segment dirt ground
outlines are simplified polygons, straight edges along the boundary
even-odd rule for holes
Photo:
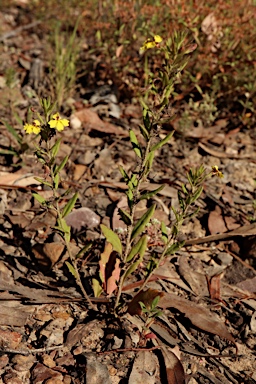
[[[98,310],[90,309],[65,264],[67,258],[61,238],[53,229],[57,219],[50,210],[43,209],[31,194],[38,190],[46,198],[50,198],[50,191],[33,177],[44,177],[45,171],[33,155],[33,136],[25,136],[23,128],[29,107],[39,108],[38,96],[49,96],[49,85],[44,47],[48,44],[44,34],[44,27],[21,7],[3,8],[0,13],[0,53],[1,57],[0,80],[0,311],[0,383],[10,384],[45,383],[129,384],[146,383],[152,384],[255,383],[256,327],[256,228],[254,207],[256,170],[256,128],[245,129],[224,113],[208,127],[193,122],[185,124],[179,115],[163,128],[163,135],[174,129],[175,133],[170,142],[160,150],[144,189],[149,191],[166,184],[154,201],[157,205],[154,218],[168,225],[174,220],[170,207],[179,207],[177,192],[186,181],[186,174],[190,168],[204,165],[209,170],[216,164],[224,174],[223,179],[210,178],[205,182],[204,191],[195,206],[201,208],[197,215],[184,223],[179,238],[186,241],[184,247],[160,266],[147,288],[163,292],[165,296],[160,302],[162,313],[150,327],[150,337],[144,334],[142,317],[130,314],[115,319],[110,310],[113,297],[93,298],[91,280],[98,272],[98,259],[104,247],[104,239],[99,226],[101,222],[117,230],[120,224],[117,209],[124,200],[125,184],[118,168],[121,164],[128,173],[137,162],[129,140],[130,127],[138,134],[142,111],[138,99],[121,84],[115,84],[113,75],[95,53],[86,51],[83,58],[88,65],[90,58],[95,60],[85,86],[83,76],[78,82],[75,93],[65,102],[61,113],[70,120],[70,127],[62,132],[62,143],[59,158],[69,155],[67,167],[62,171],[61,194],[71,187],[80,194],[76,209],[83,208],[82,217],[75,216],[70,222],[73,231],[72,250],[76,253],[87,244],[93,244],[80,260],[79,269],[84,286]],[[136,284],[144,277],[139,269],[124,288],[125,299],[129,302],[136,292]],[[138,209],[138,218],[144,213],[149,203],[145,201]],[[179,108],[183,108],[186,102],[181,100]]]

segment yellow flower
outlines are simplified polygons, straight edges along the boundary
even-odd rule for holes
[[[142,47],[140,48],[140,52],[142,53],[148,49],[151,49],[155,47],[159,47],[159,45],[162,41],[163,40],[161,36],[157,35],[155,35],[153,39],[147,39],[144,43]]]
[[[217,165],[213,165],[215,166],[212,166],[212,175],[215,176],[215,175],[220,178],[223,178],[224,176],[223,174],[219,169]]]
[[[52,120],[49,121],[50,128],[54,128],[58,131],[60,131],[64,130],[64,128],[69,126],[69,121],[66,119],[61,119],[59,113],[57,113],[52,116]]]
[[[155,35],[154,38],[155,43],[161,43],[162,41],[162,37],[158,35]]]
[[[41,130],[40,124],[39,120],[34,120],[32,124],[25,123],[27,124],[24,125],[24,129],[27,134],[33,134],[31,133],[38,134],[39,134]]]

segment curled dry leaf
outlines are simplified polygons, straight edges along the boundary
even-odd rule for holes
[[[119,281],[120,275],[120,271],[121,271],[119,266],[120,262],[120,260],[117,256],[117,252],[113,252],[113,248],[111,244],[107,242],[104,251],[101,255],[100,261],[99,262],[100,272],[100,276],[103,286],[104,291],[109,295],[111,295],[117,287],[117,284],[115,284]]]

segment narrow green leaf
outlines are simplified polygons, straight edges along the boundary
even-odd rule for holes
[[[188,192],[184,184],[181,185],[183,186],[181,186],[184,193],[185,194],[186,194],[187,196]]]
[[[165,244],[167,244],[168,240],[168,231],[166,226],[164,222],[162,221],[161,223],[161,227],[162,239]]]
[[[134,151],[136,155],[140,158],[142,157],[142,153],[139,143],[135,134],[133,130],[130,130],[129,134],[130,136],[130,140]]]
[[[147,132],[149,132],[151,127],[151,122],[150,117],[148,112],[149,111],[144,109],[143,112],[143,123],[145,128]]]
[[[62,216],[63,218],[67,216],[72,210],[73,209],[78,198],[78,193],[75,193],[72,198],[71,198],[63,209],[62,212]]]
[[[7,122],[3,120],[3,122],[5,126],[8,131],[16,140],[20,145],[22,141],[22,139],[20,135],[19,135],[15,129],[16,128],[14,128]]]
[[[135,271],[141,262],[141,258],[140,258],[130,266],[126,272],[124,278],[125,281],[126,279],[129,275]]]
[[[123,209],[119,208],[118,211],[119,214],[122,220],[126,225],[130,225],[132,222],[131,216],[125,211]]]
[[[57,190],[59,186],[59,183],[60,177],[59,173],[57,173],[54,178],[54,186],[55,190]]]
[[[128,175],[122,166],[119,166],[119,170],[125,181],[126,182],[130,181],[129,180],[129,176]]]
[[[121,255],[122,255],[122,245],[120,240],[117,234],[113,231],[107,227],[103,224],[100,225],[100,226],[103,233],[108,242],[113,246],[113,249]]]
[[[194,203],[200,196],[203,191],[203,186],[200,186],[196,191],[194,195],[193,195],[191,199],[191,203]]]
[[[142,261],[147,248],[147,244],[148,238],[146,235],[141,238],[141,241],[142,239],[139,251],[139,255],[140,255],[139,259],[132,264],[128,269],[125,274],[124,279],[125,280],[130,274],[134,272]]]
[[[103,290],[101,286],[99,281],[97,279],[93,278],[92,281],[92,286],[94,294],[94,297],[100,297],[101,294]]]
[[[149,172],[152,167],[153,162],[155,154],[155,152],[154,151],[150,151],[147,156],[146,161],[146,167],[145,165],[146,171],[146,175]]]
[[[129,207],[130,208],[132,207],[134,203],[133,194],[131,190],[129,188],[128,191],[126,191],[127,198]]]
[[[72,265],[72,264],[67,261],[65,263],[67,266],[70,273],[76,278],[77,278],[77,274],[75,269]]]
[[[67,156],[69,155],[65,156],[61,163],[59,164],[54,171],[54,175],[55,175],[61,171],[65,166],[68,160],[69,156]]]
[[[52,147],[50,151],[51,151],[52,156],[55,158],[57,155],[58,154],[61,142],[61,139],[58,139]]]
[[[166,255],[173,254],[174,254],[181,248],[182,248],[185,243],[185,241],[181,241],[183,242],[177,242],[171,245],[168,249],[166,253]]]
[[[144,138],[147,140],[149,139],[149,134],[146,129],[143,125],[139,125],[140,131]]]
[[[127,258],[127,262],[129,262],[138,254],[143,257],[147,247],[147,242],[148,238],[147,235],[143,235],[139,240],[132,248]]]
[[[190,170],[187,174],[187,178],[191,186],[193,186],[193,174],[191,168]]]
[[[9,149],[3,150],[5,149],[1,150],[0,149],[0,154],[3,155],[12,155],[19,156],[17,151]]]
[[[182,210],[183,212],[185,208],[185,202],[182,196],[182,195],[181,191],[178,191],[178,199],[180,207]]]
[[[36,177],[34,177],[35,180],[41,183],[50,187],[51,189],[53,187],[52,184],[40,178]]]
[[[147,211],[138,221],[134,227],[131,238],[132,239],[136,238],[140,233],[142,233],[145,227],[149,222],[154,213],[156,206],[156,204],[153,204]]]
[[[165,186],[166,185],[163,185],[158,188],[150,192],[145,193],[140,196],[139,200],[147,199],[151,198],[161,191]]]
[[[151,151],[154,151],[160,148],[169,141],[172,136],[173,136],[174,132],[173,130],[172,132],[171,132],[162,140],[156,144],[151,148]]]
[[[43,205],[46,204],[46,201],[44,197],[37,193],[32,193],[32,195],[35,199],[36,200],[41,204]]]
[[[160,300],[160,296],[156,296],[153,300],[151,305],[151,309],[154,310],[158,304],[159,300]]]
[[[70,231],[70,226],[68,226],[65,219],[63,218],[58,218],[57,221],[57,225],[58,223],[57,230],[58,228],[61,232],[65,233],[69,233]]]

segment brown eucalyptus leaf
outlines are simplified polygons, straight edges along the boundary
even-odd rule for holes
[[[204,331],[215,334],[232,342],[235,343],[235,339],[233,337],[228,331],[224,323],[220,321],[217,315],[216,315],[206,308],[200,305],[191,302],[185,299],[174,294],[167,293],[163,293],[163,294],[158,304],[159,308],[174,308],[185,314],[185,315],[191,322],[195,326]]]
[[[161,350],[163,356],[166,369],[167,383],[168,384],[185,384],[185,376],[184,369],[177,355],[177,346],[175,351],[173,351],[169,350],[163,346],[162,345]]]

